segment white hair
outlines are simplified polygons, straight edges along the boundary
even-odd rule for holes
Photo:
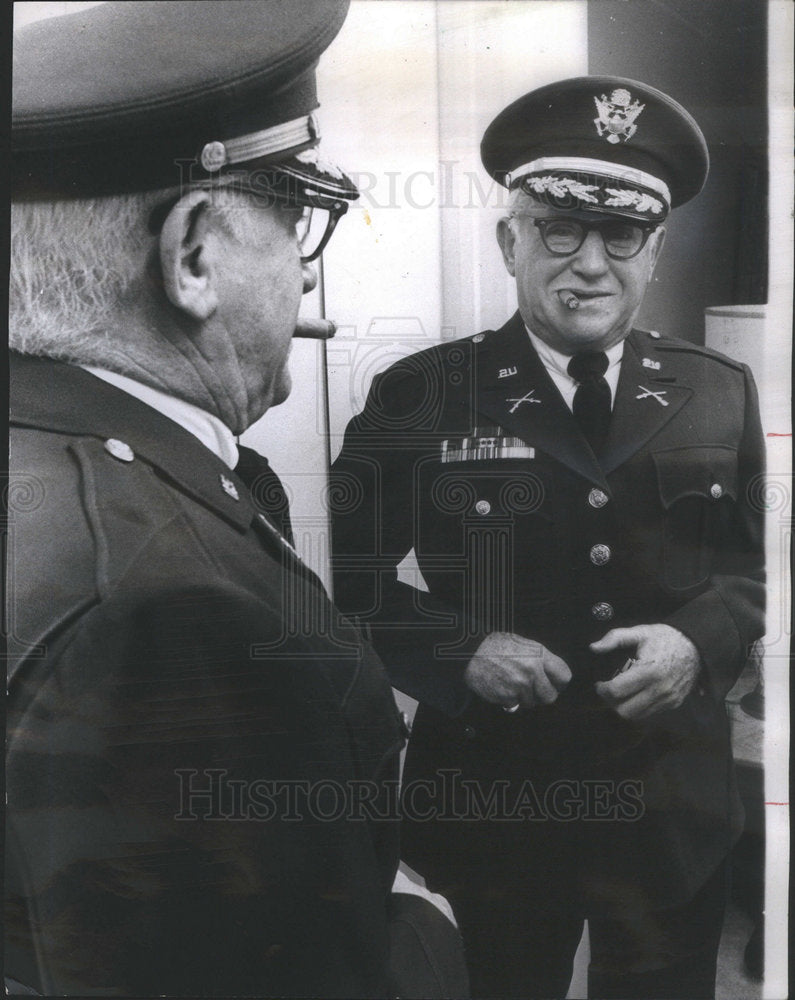
[[[521,186],[518,186],[509,191],[508,204],[508,215],[512,214],[523,208],[540,206],[541,202],[537,199],[523,190]]]
[[[180,192],[171,190],[128,194],[98,198],[55,201],[17,202],[11,206],[11,248],[9,301],[9,346],[22,353],[126,370],[124,343],[117,336],[125,297],[143,277],[143,270],[156,247],[157,235],[150,232],[147,225],[153,209],[170,198],[176,201]],[[213,190],[210,207],[234,237],[242,240],[253,223],[251,212],[240,211],[240,200],[234,191]]]

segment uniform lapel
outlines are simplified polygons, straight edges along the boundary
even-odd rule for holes
[[[11,355],[11,422],[26,426],[36,426],[68,434],[119,440],[131,448],[134,455],[144,458],[184,491],[242,530],[248,530],[256,511],[248,491],[232,470],[184,428],[141,401],[78,367],[51,360]]]
[[[552,381],[531,343],[518,312],[504,327],[487,337],[478,354],[477,409],[500,426],[512,432],[533,447],[551,456],[586,479],[607,489],[604,473],[557,388]],[[500,372],[511,372],[515,367],[516,373],[505,378]]]
[[[653,351],[654,358],[641,358],[643,348],[638,344],[637,335],[633,333],[626,339],[621,365],[620,375],[607,443],[601,464],[606,474],[624,463],[653,437],[673,418],[692,396],[693,389],[686,385],[671,371],[667,371],[664,356]],[[644,365],[643,360],[661,364],[659,369]]]

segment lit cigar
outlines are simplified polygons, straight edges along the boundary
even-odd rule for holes
[[[292,337],[297,338],[327,340],[333,338],[337,329],[336,325],[333,321],[321,319],[299,317]]]
[[[562,302],[568,309],[573,310],[579,309],[580,301],[575,294],[567,290],[563,290],[558,293]]]

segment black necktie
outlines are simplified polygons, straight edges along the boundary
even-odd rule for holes
[[[234,471],[249,489],[255,506],[259,512],[265,515],[292,546],[293,540],[289,511],[289,503],[283,486],[278,476],[271,468],[267,459],[251,448],[238,445],[239,459]]]
[[[606,354],[602,352],[583,352],[572,356],[567,371],[578,383],[573,402],[573,413],[583,433],[596,455],[600,455],[606,441],[611,413],[611,390],[603,375],[609,366]]]

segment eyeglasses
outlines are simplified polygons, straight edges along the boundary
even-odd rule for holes
[[[327,245],[339,221],[348,210],[348,203],[344,201],[333,201],[330,205],[324,206],[303,204],[291,198],[282,197],[277,194],[257,189],[236,181],[235,183],[212,189],[208,184],[208,190],[234,190],[251,195],[261,207],[275,208],[300,214],[295,224],[296,237],[302,264],[310,263],[319,257]],[[158,234],[170,212],[183,195],[178,194],[155,207],[150,214],[149,229],[152,234]]]
[[[568,256],[577,252],[582,246],[588,234],[592,229],[600,233],[607,255],[612,259],[627,260],[637,256],[643,248],[653,232],[658,228],[657,224],[645,225],[618,220],[591,223],[569,218],[536,218],[523,213],[514,213],[511,217],[530,218],[540,233],[544,246],[549,253],[555,256]]]
[[[346,212],[348,207],[347,202],[342,202],[330,208],[322,208],[315,206],[304,206],[300,217],[296,225],[296,231],[300,253],[300,259],[303,264],[310,263],[319,257],[328,243],[338,222]]]

